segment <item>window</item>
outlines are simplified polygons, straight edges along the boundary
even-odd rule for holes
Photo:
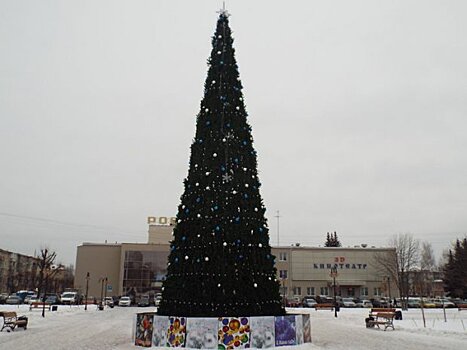
[[[361,287],[361,293],[360,291],[361,296],[368,296],[368,287]]]
[[[374,288],[374,296],[381,296],[381,288]]]
[[[136,294],[147,293],[153,290],[153,286],[157,284],[161,285],[167,272],[166,267],[167,253],[155,251],[125,251],[123,278],[123,294],[128,294],[132,293]]]
[[[280,252],[279,255],[279,261],[287,261],[287,253],[285,252]]]
[[[349,287],[347,293],[348,296],[350,297],[354,297],[355,295],[355,288],[353,287]]]
[[[329,288],[327,287],[321,287],[320,290],[320,295],[325,295],[325,296],[329,295]]]
[[[281,270],[280,269],[279,274],[280,279],[287,279],[288,275],[287,277],[287,270]]]
[[[315,295],[315,288],[313,287],[307,287],[307,295]]]
[[[300,296],[301,294],[301,287],[294,287],[293,290],[293,294],[296,295]]]

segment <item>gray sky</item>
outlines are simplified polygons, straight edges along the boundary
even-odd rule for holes
[[[267,209],[272,245],[277,243],[276,211],[280,209],[280,243],[323,244],[327,231],[337,231],[344,246],[359,244],[384,245],[392,234],[409,232],[432,243],[437,255],[454,239],[467,233],[467,118],[467,26],[465,1],[235,1],[227,1],[247,107],[258,157],[262,194]],[[206,63],[221,1],[36,1],[4,0],[0,4],[0,248],[29,254],[46,245],[56,250],[62,263],[75,263],[76,247],[84,241],[144,242],[147,238],[146,216],[175,216],[188,168],[189,152],[207,70]]]

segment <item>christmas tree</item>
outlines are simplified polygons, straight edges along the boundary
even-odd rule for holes
[[[208,63],[209,67],[200,111],[197,117],[196,134],[191,147],[190,165],[177,215],[177,220],[168,260],[167,277],[163,284],[162,299],[157,314],[183,316],[237,316],[284,315],[274,263],[274,257],[271,253],[265,209],[259,190],[260,186],[257,170],[257,156],[253,146],[251,128],[248,123],[239,75],[227,12],[220,11],[215,34],[212,39],[212,51]]]

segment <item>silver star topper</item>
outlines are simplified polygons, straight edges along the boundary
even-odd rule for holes
[[[216,12],[220,14],[220,15],[224,15],[225,17],[229,17],[230,15],[226,9],[225,8],[225,0],[223,3],[223,8]]]

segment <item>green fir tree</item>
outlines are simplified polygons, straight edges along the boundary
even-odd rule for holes
[[[324,247],[340,247],[342,246],[337,236],[337,234],[336,232],[329,234],[331,233],[327,232],[327,236]]]
[[[449,250],[448,260],[443,269],[444,275],[445,288],[448,292],[449,296],[463,298],[467,298],[467,237],[462,240],[457,239],[453,249]]]
[[[237,316],[280,315],[284,313],[279,292],[279,283],[276,279],[275,258],[271,253],[265,209],[259,190],[261,185],[257,171],[257,157],[245,108],[238,68],[234,55],[233,40],[226,11],[221,11],[212,41],[212,51],[208,63],[209,67],[200,111],[197,117],[196,134],[191,149],[190,165],[177,215],[177,221],[168,261],[167,277],[163,284],[162,300],[158,312],[162,315],[195,316]]]

